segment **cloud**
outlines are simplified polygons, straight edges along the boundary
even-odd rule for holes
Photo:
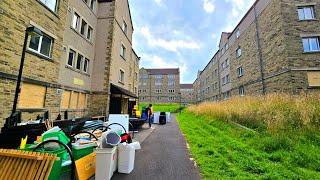
[[[204,10],[208,13],[212,13],[216,10],[215,9],[214,1],[210,0],[203,0],[203,6]]]
[[[196,50],[200,49],[200,44],[197,42],[188,38],[188,40],[176,39],[167,40],[162,38],[158,38],[153,35],[148,27],[144,26],[136,33],[141,33],[145,39],[146,39],[149,46],[155,47],[159,47],[168,51],[175,52],[177,53],[179,50],[188,49]]]
[[[227,2],[231,7],[231,13],[228,13],[227,19],[226,22],[228,22],[223,29],[223,31],[230,32],[234,29],[237,24],[244,15],[247,10],[252,6],[255,0],[225,0],[226,4]]]
[[[165,59],[164,58],[154,54],[140,54],[141,56],[141,60],[140,64],[143,65],[140,67],[155,68],[178,68],[180,69],[181,83],[183,83],[185,82],[186,74],[188,69],[187,64],[186,62],[180,59],[179,60]]]

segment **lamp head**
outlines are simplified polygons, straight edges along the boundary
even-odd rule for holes
[[[31,35],[37,35],[42,36],[43,34],[41,30],[33,26],[29,26],[31,27],[27,27],[26,32]]]

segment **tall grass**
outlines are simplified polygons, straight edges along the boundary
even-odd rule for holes
[[[174,113],[179,111],[180,105],[181,104],[173,103],[160,103],[156,104],[152,104],[153,110],[155,112],[169,112]],[[141,103],[139,104],[139,108],[141,111],[143,107],[146,107],[150,104],[148,103]]]
[[[316,129],[320,129],[320,94],[300,95],[295,96],[284,94],[270,94],[265,96],[253,97],[249,96],[243,97],[235,97],[229,100],[215,103],[213,102],[208,102],[188,107],[187,111],[191,112],[197,115],[203,115],[217,119],[236,122],[247,127],[262,131],[266,130],[270,132],[275,132],[291,130]]]

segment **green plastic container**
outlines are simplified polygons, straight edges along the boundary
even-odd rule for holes
[[[93,153],[95,146],[96,146],[95,143],[91,143],[89,144],[83,145],[73,144],[72,146],[72,150],[73,156],[75,160],[75,161],[92,153]]]
[[[51,132],[47,133],[47,132],[42,135],[42,139],[43,141],[50,140],[58,140],[63,143],[66,144],[67,144],[71,141],[70,140],[63,131],[59,131],[57,132]]]

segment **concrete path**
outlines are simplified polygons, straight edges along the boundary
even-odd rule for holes
[[[135,169],[131,174],[127,175],[117,173],[113,176],[112,180],[196,180],[201,179],[198,168],[194,166],[194,163],[190,159],[189,153],[187,149],[185,139],[181,133],[178,125],[175,118],[175,115],[172,115],[172,122],[167,124],[163,126],[158,125],[154,125],[155,129],[152,133],[142,144],[142,150],[137,151],[136,156],[135,165]]]

